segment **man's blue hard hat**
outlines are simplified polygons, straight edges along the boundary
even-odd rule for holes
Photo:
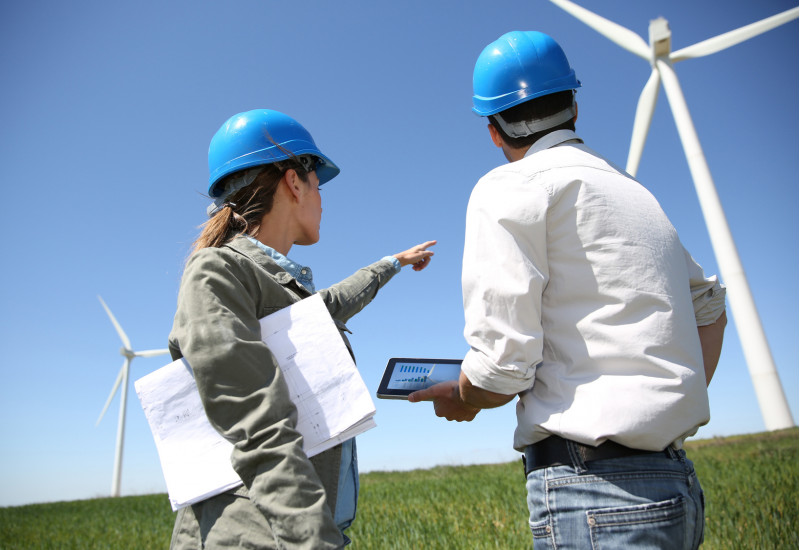
[[[209,184],[208,195],[213,198],[219,197],[225,191],[218,184],[225,176],[238,171],[287,159],[293,156],[310,155],[317,160],[315,171],[321,185],[338,175],[340,171],[337,165],[320,151],[309,132],[296,120],[280,112],[266,109],[257,109],[234,115],[225,122],[212,138],[208,151],[209,173]]]
[[[513,31],[505,34],[487,46],[479,56],[475,66],[473,78],[473,112],[481,116],[492,115],[534,98],[558,92],[577,88],[581,86],[563,51],[556,41],[546,34],[535,31]]]

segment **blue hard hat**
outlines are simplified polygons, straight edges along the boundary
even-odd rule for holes
[[[244,169],[276,162],[287,159],[293,156],[310,155],[317,159],[316,172],[320,186],[338,175],[340,171],[337,165],[320,151],[309,132],[298,122],[289,116],[277,111],[265,109],[257,109],[234,115],[225,122],[212,138],[208,151],[209,173],[209,186],[208,195],[213,198],[219,197],[224,191],[218,184],[225,176]]]
[[[513,31],[505,34],[484,48],[476,63],[473,78],[473,112],[481,116],[489,116],[531,99],[565,90],[575,89],[581,86],[562,49],[549,35],[535,31]]]

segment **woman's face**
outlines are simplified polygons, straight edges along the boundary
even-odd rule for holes
[[[300,181],[300,185],[305,187],[301,195],[298,219],[300,230],[300,235],[294,244],[303,245],[309,245],[314,244],[319,241],[320,235],[320,225],[322,209],[321,204],[321,197],[319,189],[319,181],[315,171],[308,174],[308,183],[306,184]]]

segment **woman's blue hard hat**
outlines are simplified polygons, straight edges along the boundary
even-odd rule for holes
[[[291,117],[280,112],[266,109],[256,109],[234,115],[225,122],[212,138],[208,151],[209,173],[209,182],[208,195],[213,198],[219,197],[226,191],[218,184],[229,174],[249,168],[273,163],[302,155],[308,155],[317,159],[315,170],[321,186],[341,172],[337,165],[319,150],[311,135],[301,124]]]

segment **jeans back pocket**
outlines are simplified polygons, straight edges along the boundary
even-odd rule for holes
[[[600,509],[586,511],[593,548],[630,548],[645,549],[678,548],[682,547],[685,534],[686,508],[683,496],[663,501],[630,506]]]

